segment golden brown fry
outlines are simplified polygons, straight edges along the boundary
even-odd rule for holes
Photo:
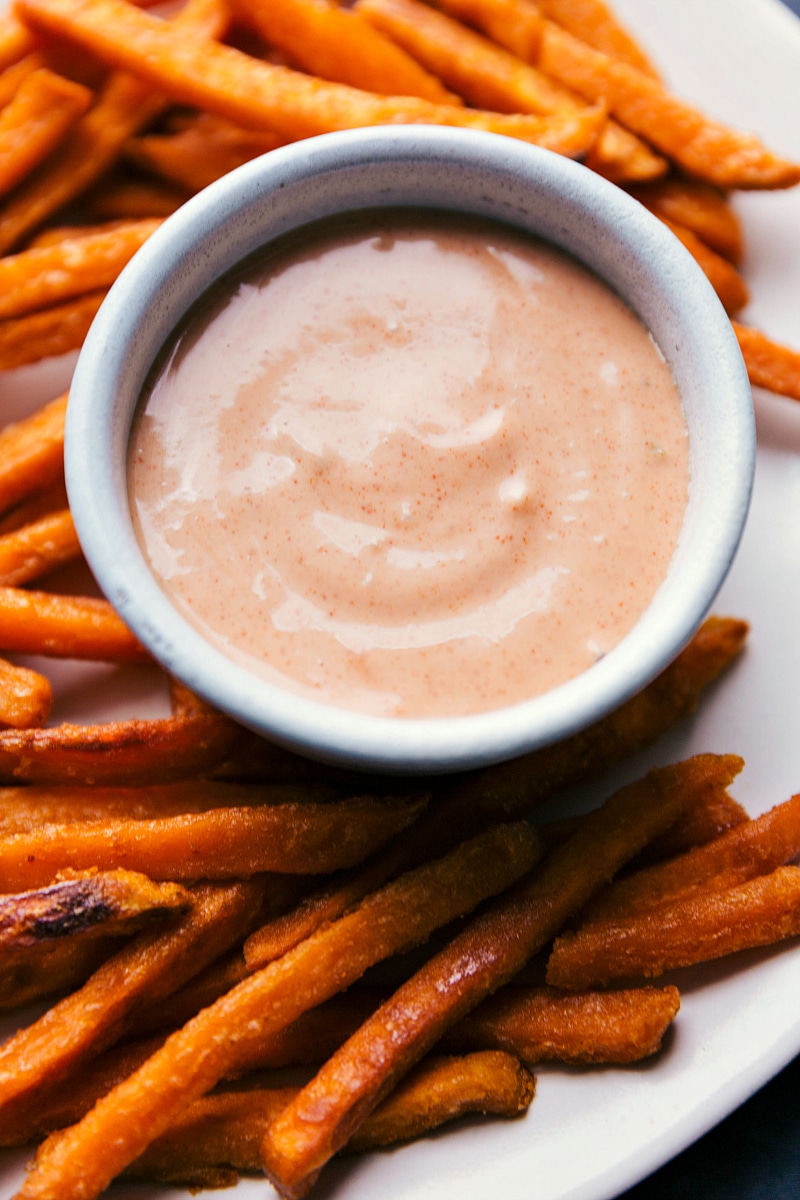
[[[460,99],[445,89],[435,74],[431,74],[401,48],[377,31],[358,13],[342,8],[330,0],[272,0],[268,5],[252,0],[234,0],[233,9],[240,19],[256,28],[269,45],[276,46],[290,55],[291,59],[308,72],[325,79],[384,95],[413,96],[438,104],[461,104]]]
[[[22,946],[33,946],[65,937],[108,935],[135,932],[150,920],[158,920],[191,907],[191,894],[179,885],[171,883],[157,884],[141,874],[125,871],[101,872],[93,870],[81,873],[66,873],[49,887],[16,895],[0,896],[0,950],[4,951]]]
[[[641,1060],[659,1050],[665,1032],[678,1013],[680,998],[677,988],[639,988],[608,992],[585,992],[567,994],[551,988],[526,988],[509,986],[488,999],[456,1025],[444,1038],[443,1049],[460,1050],[492,1047],[508,1051],[529,1065],[544,1061],[556,1061],[575,1064],[604,1063],[624,1064]]]
[[[380,30],[385,33],[473,104],[501,112],[551,113],[578,111],[585,103],[534,68],[450,18],[415,0],[359,0],[355,11],[362,13]],[[588,165],[616,182],[656,179],[667,171],[667,161],[653,153],[643,142],[614,122],[607,121],[587,159]]]
[[[109,230],[75,236],[50,246],[40,246],[0,259],[0,320],[18,317],[35,310],[45,308],[88,292],[110,287],[125,265],[161,223],[157,218],[132,222]]]
[[[19,729],[40,727],[45,723],[52,707],[53,694],[50,682],[38,672],[17,665],[0,658],[0,727],[7,726]]]
[[[0,960],[0,1013],[22,1008],[36,1002],[66,993],[82,985],[99,966],[118,949],[123,939],[111,937],[91,939],[68,939],[64,942],[46,944],[10,951]]]
[[[91,726],[66,725],[40,730],[0,732],[0,782],[51,785],[78,783],[130,787],[181,780],[206,772],[225,759],[241,736],[241,730],[234,722],[218,713],[211,713],[149,720],[131,720]]]
[[[57,1004],[32,1025],[19,1031],[0,1047],[0,1125],[4,1139],[19,1140],[33,1119],[38,1101],[48,1089],[58,1084],[74,1066],[95,1056],[118,1039],[131,1015],[142,1005],[157,1003],[230,946],[248,923],[260,901],[261,885],[256,881],[218,887],[203,885],[194,890],[191,910],[166,929],[142,933],[97,970],[83,987]]]
[[[547,980],[554,986],[575,989],[604,985],[614,979],[657,976],[667,970],[710,960],[744,949],[767,945],[800,933],[800,867],[786,866],[730,889],[699,891],[683,900],[619,921],[599,922],[557,939],[548,963]]]
[[[594,143],[605,115],[601,108],[584,110],[579,113],[542,117],[494,114],[435,104],[412,97],[387,97],[316,79],[291,70],[251,58],[233,48],[215,43],[191,42],[173,28],[119,0],[20,0],[20,9],[27,22],[78,41],[111,64],[136,73],[180,102],[209,110],[250,128],[265,129],[296,139],[330,131],[379,124],[435,124],[479,129],[520,138],[573,157],[585,154]]]
[[[664,180],[631,188],[631,194],[657,215],[665,217],[690,230],[715,251],[736,265],[740,263],[743,252],[743,239],[740,221],[724,195],[718,189],[696,180],[674,176]]]
[[[63,478],[64,425],[67,405],[66,393],[18,423],[6,426],[0,433],[0,511],[10,508],[42,489],[60,482]]]
[[[759,875],[764,875],[789,862],[800,853],[800,793],[770,811],[725,833],[718,838],[675,859],[637,872],[613,884],[604,892],[599,894],[582,915],[582,926],[598,921],[624,920],[662,905],[682,899],[699,890],[722,889],[735,886]]]
[[[10,10],[4,10],[0,17],[0,70],[4,70],[36,50],[38,40],[30,29],[16,18]]]
[[[776,343],[757,330],[732,322],[750,379],[751,384],[800,401],[800,351]]]
[[[544,16],[562,27],[577,38],[614,59],[618,59],[658,79],[658,73],[641,47],[621,25],[608,5],[601,0],[537,0],[537,6]]]
[[[658,213],[659,218],[681,242],[692,255],[709,280],[729,315],[740,311],[749,302],[749,292],[744,280],[734,266],[726,259],[714,251],[693,232]]]
[[[244,163],[285,143],[277,134],[257,133],[210,114],[200,113],[195,119],[176,132],[159,135],[147,135],[129,139],[124,148],[125,157],[136,164],[191,192],[198,191]]]
[[[417,817],[425,802],[417,798],[393,798],[390,802],[363,796],[326,804],[296,804],[220,809],[150,820],[111,819],[107,821],[44,826],[37,830],[9,834],[0,845],[0,889],[11,891],[43,886],[65,867],[79,870],[94,866],[106,871],[118,868],[139,871],[157,880],[229,879],[248,878],[257,873],[272,871],[294,874],[324,873],[351,866],[367,857]]]
[[[31,581],[53,569],[79,557],[81,550],[69,508],[51,513],[30,524],[7,534],[0,534],[0,586],[17,586]]]
[[[0,321],[0,371],[13,369],[79,349],[105,296],[105,291],[97,291],[50,308],[15,319]]]
[[[652,771],[641,781],[621,790],[590,815],[569,841],[551,853],[537,873],[486,909],[396,992],[322,1068],[265,1134],[261,1155],[265,1172],[283,1196],[304,1196],[329,1158],[347,1142],[369,1111],[457,1020],[512,977],[598,889],[653,838],[666,830],[702,793],[731,781],[743,763],[734,757],[701,756],[670,768]]]
[[[65,133],[89,107],[93,98],[92,93],[81,85],[57,75],[45,67],[30,73],[22,82],[15,96],[0,112],[0,196],[9,193],[40,163],[46,159]]]
[[[88,597],[78,597],[0,586],[0,648],[13,652],[102,661],[143,663],[151,660],[149,655],[107,601]]]
[[[0,253],[5,253],[30,232],[84,191],[114,163],[124,142],[154,119],[167,106],[164,97],[155,94],[149,85],[129,76],[112,73],[92,108],[75,126],[52,159],[18,188],[7,204],[0,208]],[[217,37],[227,26],[227,10],[216,0],[189,0],[174,20],[182,36]]]
[[[700,111],[666,91],[659,82],[638,70],[595,49],[544,18],[532,0],[437,0],[437,7],[477,27],[511,51],[591,101],[605,103],[613,116],[689,173],[722,188],[786,188],[800,181],[800,167],[771,153],[757,138],[731,129],[704,116]]]
[[[371,963],[425,939],[431,931],[504,888],[530,868],[538,853],[537,838],[524,821],[515,826],[495,828],[438,861],[412,872],[369,897],[351,913],[321,930],[279,961],[247,979],[172,1036],[144,1065],[101,1101],[77,1124],[43,1149],[21,1195],[66,1195],[79,1179],[84,1200],[96,1195],[173,1123],[186,1106],[248,1060],[251,1047],[356,980]]]

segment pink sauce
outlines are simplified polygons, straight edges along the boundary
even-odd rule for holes
[[[390,213],[305,234],[219,289],[176,338],[142,404],[131,442],[130,492],[139,539],[166,593],[190,621],[228,656],[283,687],[358,712],[409,717],[452,716],[500,708],[533,697],[587,669],[631,630],[664,578],[680,532],[689,481],[687,433],[679,397],[668,369],[643,325],[609,289],[567,256],[504,227]]]

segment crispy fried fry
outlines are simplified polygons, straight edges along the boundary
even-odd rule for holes
[[[85,1200],[97,1193],[175,1121],[188,1103],[204,1094],[220,1079],[247,1061],[250,1047],[356,980],[371,963],[426,938],[431,931],[503,888],[530,868],[539,853],[536,836],[524,822],[515,826],[497,828],[457,849],[445,858],[409,874],[366,899],[355,911],[319,931],[282,959],[244,981],[175,1034],[144,1065],[97,1104],[83,1120],[42,1151],[20,1194],[28,1197],[65,1195],[78,1179]]]
[[[632,188],[631,194],[659,216],[663,216],[690,230],[715,251],[736,265],[740,263],[743,252],[743,239],[740,221],[724,195],[718,189],[697,180],[674,176],[665,180]]]
[[[150,661],[149,655],[107,601],[88,597],[76,597],[0,586],[0,648],[13,652],[92,660],[141,663]]]
[[[7,194],[23,180],[56,147],[63,135],[89,107],[93,98],[92,93],[81,85],[43,68],[31,73],[24,79],[12,101],[0,110],[0,196]]]
[[[73,38],[114,65],[134,72],[182,102],[206,109],[249,127],[267,129],[295,139],[340,129],[390,123],[435,124],[481,129],[516,137],[571,156],[579,156],[591,149],[605,116],[602,109],[585,109],[578,113],[545,117],[494,114],[435,104],[412,97],[387,97],[320,80],[246,56],[233,48],[217,44],[190,42],[163,22],[137,10],[123,0],[19,0],[25,19],[50,31]]]
[[[240,19],[254,26],[270,45],[276,46],[289,54],[292,60],[309,72],[322,78],[384,95],[413,96],[438,104],[461,104],[460,99],[447,91],[435,74],[430,74],[392,41],[380,34],[358,13],[341,8],[330,0],[272,0],[268,5],[248,0],[234,0],[232,7]]]
[[[714,251],[691,230],[682,226],[662,215],[658,214],[659,218],[681,242],[692,255],[709,280],[729,315],[738,312],[749,302],[749,292],[744,280],[734,266],[726,259]]]
[[[52,707],[53,694],[50,682],[38,672],[17,665],[0,658],[0,727],[5,726],[21,729],[40,727],[45,723]]]
[[[18,423],[6,426],[0,433],[0,512],[17,504],[42,489],[60,482],[63,478],[64,425],[67,405],[66,393]]]
[[[689,896],[696,891],[729,888],[760,875],[764,875],[789,862],[800,853],[800,793],[785,803],[775,807],[768,812],[725,833],[718,838],[675,859],[640,871],[615,883],[592,902],[582,916],[582,925],[599,921],[622,920]]]
[[[0,319],[7,319],[50,306],[81,294],[110,286],[130,259],[161,223],[157,218],[132,222],[110,230],[86,234],[63,240],[55,245],[28,249],[16,255],[0,258]]]
[[[229,879],[246,878],[264,871],[310,874],[334,871],[361,861],[416,818],[425,802],[415,797],[378,800],[367,797],[356,797],[330,804],[287,804],[246,808],[229,808],[148,820],[111,819],[101,822],[48,825],[37,830],[9,834],[0,845],[0,888],[7,891],[43,886],[65,867],[79,870],[94,866],[107,871],[120,867],[140,871],[157,880]]]
[[[0,1012],[8,1012],[45,999],[64,994],[82,985],[99,966],[118,949],[123,938],[69,939],[65,942],[46,944],[14,950],[4,954],[0,966]]]
[[[767,945],[800,933],[800,867],[786,866],[730,889],[699,891],[683,900],[619,921],[599,922],[557,939],[548,963],[547,980],[554,986],[576,989],[603,985],[614,979],[657,976],[667,970],[714,959],[743,949]]]
[[[585,103],[534,68],[450,18],[415,0],[359,0],[356,9],[473,104],[503,112],[554,113],[576,111]],[[659,178],[667,169],[666,161],[652,152],[643,142],[614,122],[607,122],[587,160],[587,164],[616,182]]]
[[[191,122],[178,131],[163,135],[147,135],[131,139],[126,143],[124,151],[126,158],[178,186],[194,192],[200,190],[218,178],[248,161],[283,144],[285,140],[276,134],[257,133],[210,114],[201,113]]]
[[[607,4],[600,0],[537,0],[537,6],[545,16],[578,38],[611,57],[625,62],[641,71],[657,78],[658,74],[650,60],[641,47],[619,22]]]
[[[76,125],[52,159],[18,188],[7,204],[0,209],[0,253],[5,253],[19,242],[24,235],[37,227],[100,177],[115,161],[124,142],[154,119],[167,106],[164,97],[154,94],[152,88],[138,79],[120,74],[112,74],[92,108]],[[215,37],[221,35],[227,24],[227,12],[218,0],[190,0],[175,19],[175,28],[184,36]]]
[[[776,343],[757,330],[732,322],[746,366],[751,384],[800,401],[800,351]]]
[[[81,550],[69,509],[63,509],[7,534],[0,534],[0,586],[16,586],[29,582],[43,574],[80,556]]]
[[[680,165],[686,172],[722,188],[776,188],[792,186],[800,180],[800,167],[772,154],[755,137],[732,130],[712,120],[665,90],[659,82],[624,62],[612,59],[543,18],[538,8],[528,0],[437,0],[437,7],[480,28],[499,43],[591,101],[602,101],[620,122]]]
[[[650,772],[643,780],[619,791],[586,820],[576,834],[551,854],[537,873],[486,909],[396,992],[329,1061],[267,1131],[261,1148],[264,1170],[283,1196],[304,1196],[329,1158],[346,1143],[369,1111],[455,1022],[519,971],[527,959],[547,942],[571,914],[583,906],[595,890],[654,837],[664,832],[699,795],[731,780],[743,763],[734,757],[701,756],[682,764]]]
[[[184,887],[171,883],[156,884],[145,876],[127,871],[99,872],[93,870],[81,873],[70,873],[46,888],[11,896],[0,896],[0,950],[14,949],[20,946],[33,946],[56,939],[77,936],[113,935],[137,931],[146,922],[191,908],[191,897]]]
[[[0,322],[0,371],[13,369],[79,349],[105,296],[105,291],[97,291],[50,308],[15,319]]]
[[[639,988],[608,992],[583,992],[572,995],[549,988],[525,988],[509,986],[485,1001],[450,1031],[443,1041],[443,1048],[450,1050],[492,1047],[508,1051],[529,1065],[543,1061],[557,1061],[576,1064],[601,1063],[623,1064],[638,1061],[656,1052],[660,1047],[664,1034],[680,1008],[678,988]]]

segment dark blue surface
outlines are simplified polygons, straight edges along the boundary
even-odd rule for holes
[[[778,1076],[720,1125],[656,1173],[624,1194],[624,1200],[800,1200],[800,1058],[797,1058]],[[800,17],[800,0],[784,0],[785,4]],[[800,63],[798,59],[797,117],[800,121]],[[800,998],[787,996],[787,1003],[797,1004]]]

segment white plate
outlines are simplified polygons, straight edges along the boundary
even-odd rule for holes
[[[314,1195],[350,1200],[529,1200],[608,1200],[657,1168],[731,1111],[800,1051],[800,945],[792,945],[675,975],[683,993],[682,1009],[666,1050],[649,1064],[632,1069],[541,1070],[537,1098],[524,1120],[466,1124],[411,1146],[330,1168]],[[800,666],[800,404],[766,395],[756,396],[759,448],[755,496],[744,543],[715,610],[743,616],[753,624],[747,655],[714,690],[696,719],[619,772],[613,783],[639,775],[650,763],[672,761],[698,751],[739,752],[748,763],[734,790],[754,816],[800,788],[800,692],[794,674]],[[800,160],[800,23],[775,0],[615,0],[618,11],[643,40],[675,89],[733,124],[759,132],[774,148]],[[800,190],[782,194],[741,196],[736,203],[745,223],[748,248],[746,273],[754,295],[748,319],[800,349]],[[156,711],[164,700],[141,675],[61,666],[57,683],[67,697],[56,716],[86,720],[95,712]],[[55,395],[65,377],[60,366],[0,376],[0,413],[4,421]],[[10,1196],[22,1180],[25,1154],[0,1157],[0,1195]],[[169,1189],[118,1187],[116,1197],[164,1200],[177,1194]],[[241,1182],[236,1200],[274,1195],[264,1182]],[[600,791],[574,796],[573,804],[597,803]]]

